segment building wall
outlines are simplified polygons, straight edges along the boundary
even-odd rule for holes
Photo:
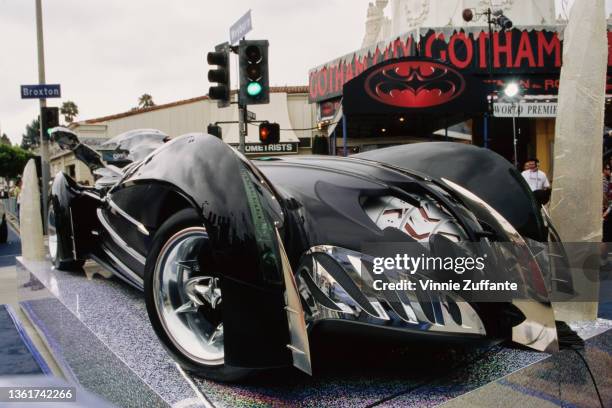
[[[236,119],[236,105],[222,109],[217,108],[216,102],[200,97],[193,100],[182,101],[159,106],[155,109],[148,109],[109,116],[104,118],[81,122],[71,125],[73,129],[86,144],[88,140],[97,145],[117,135],[130,130],[148,128],[158,129],[173,137],[188,133],[197,132],[206,133],[208,124],[218,121],[230,121]],[[275,92],[273,100],[279,100],[277,95],[282,94],[286,98],[290,127],[294,129],[304,129],[293,132],[299,138],[312,138],[316,133],[316,117],[315,104],[308,104],[308,94],[304,92],[298,93]],[[53,175],[60,170],[65,171],[68,166],[77,163],[73,154],[60,151],[56,146],[52,146],[50,163]],[[76,166],[77,179],[83,181],[87,180],[93,183],[93,178],[87,167],[79,162]],[[311,148],[299,148],[298,154],[311,154]],[[249,126],[250,137],[256,134],[256,127]],[[258,117],[259,121],[268,118]],[[275,109],[271,104],[268,109]]]
[[[207,124],[206,120],[211,118],[210,101],[207,100],[150,111],[102,122],[107,125],[106,136],[109,138],[130,130],[142,128],[149,128],[158,129],[172,136],[176,136],[192,132],[205,132]],[[215,115],[220,120],[224,120],[223,110],[216,110]]]
[[[317,130],[315,129],[317,121],[316,108],[316,104],[308,104],[308,94],[292,94],[288,96],[288,110],[290,119],[294,129],[310,129],[308,130],[296,130],[295,133],[298,138],[311,138],[310,145],[312,147],[312,138],[317,134]],[[311,147],[307,148],[303,148],[299,147],[298,153],[303,155],[312,153]]]
[[[128,112],[124,114],[109,118],[78,123],[74,128],[79,136],[90,136],[108,139],[127,131],[142,128],[149,128],[158,129],[173,137],[192,132],[206,132],[207,124],[218,121],[228,121],[235,120],[236,110],[233,106],[222,109],[217,109],[216,102],[206,99],[200,99],[187,103],[163,105],[158,109],[132,113]],[[295,129],[310,129],[316,126],[316,116],[315,105],[308,104],[308,93],[290,94],[285,94],[291,127]],[[295,131],[296,137],[313,137],[314,130]]]
[[[465,22],[462,17],[462,11],[468,7],[477,13],[484,12],[489,6],[494,10],[501,9],[505,15],[511,19],[515,25],[530,26],[555,24],[557,19],[554,0],[507,0],[501,1],[463,0],[378,0],[375,2],[371,2],[368,7],[364,40],[362,46],[369,47],[380,41],[389,39],[421,27],[454,27],[487,26],[486,17],[476,18],[469,22]]]
[[[549,119],[537,119],[535,124],[536,128],[536,155],[540,162],[540,169],[545,172],[550,180],[552,180],[553,172],[553,158],[552,154],[554,145],[555,119],[551,118]]]
[[[78,161],[72,153],[66,153],[53,157],[50,161],[50,174],[52,179],[57,172],[64,172],[69,174],[69,166],[74,165],[75,167],[75,179],[78,183],[93,185],[94,181],[93,176],[87,166],[85,166],[82,162]]]

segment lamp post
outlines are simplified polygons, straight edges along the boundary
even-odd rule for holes
[[[504,94],[507,99],[509,99],[512,104],[512,112],[513,134],[514,165],[518,168],[517,147],[516,118],[520,113],[520,98],[519,87],[516,82],[510,82],[505,86],[504,90]]]
[[[477,20],[485,16],[486,18],[488,29],[488,56],[487,60],[489,79],[489,83],[493,84],[493,25],[497,26],[502,30],[512,29],[513,23],[509,18],[504,15],[502,10],[493,10],[489,8],[479,13],[475,12],[475,9],[467,8],[462,11],[462,17],[465,22],[471,22],[475,16]],[[488,97],[489,107],[488,112],[485,112],[484,123],[484,147],[488,147],[489,114],[493,112],[493,98]]]

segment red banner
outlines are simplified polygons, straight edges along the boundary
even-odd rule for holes
[[[515,29],[504,32],[494,32],[491,41],[487,32],[481,32],[476,35],[471,33],[455,32],[446,39],[444,34],[430,30],[416,42],[412,36],[397,39],[389,43],[382,50],[377,46],[372,53],[365,50],[356,53],[350,58],[341,58],[309,72],[309,98],[311,102],[327,100],[341,95],[343,85],[367,69],[384,61],[402,57],[416,56],[430,58],[447,63],[461,72],[476,74],[488,74],[491,70],[496,78],[516,74],[521,81],[531,81],[528,74],[549,74],[545,80],[534,78],[533,82],[539,82],[534,89],[542,89],[542,93],[556,94],[558,74],[562,63],[562,44],[556,32],[543,30],[522,30]],[[609,51],[612,43],[612,32],[608,32]],[[608,66],[612,66],[612,53],[609,52]]]

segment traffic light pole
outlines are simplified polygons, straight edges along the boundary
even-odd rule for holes
[[[42,187],[43,229],[45,235],[47,231],[48,191],[49,183],[49,149],[48,142],[42,124],[43,110],[46,106],[46,98],[40,98],[40,114],[39,118],[40,138],[40,149],[41,165]],[[42,13],[41,0],[35,0],[36,10],[37,43],[38,59],[38,68],[39,84],[45,84],[44,42],[43,38]]]
[[[239,146],[238,150],[244,154],[245,152],[245,140],[248,133],[248,129],[247,106],[240,103],[238,104],[239,114]]]

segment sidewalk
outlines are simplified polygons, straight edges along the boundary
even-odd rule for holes
[[[15,266],[15,257],[21,255],[21,242],[19,237],[16,233],[10,221],[9,222],[7,216],[8,226],[8,239],[6,244],[0,244],[0,268],[11,266]]]
[[[8,222],[8,240],[6,244],[0,244],[0,304],[7,304],[11,305],[15,308],[17,308],[18,299],[16,282],[15,257],[21,255],[21,242],[19,236],[13,228],[11,222]],[[7,215],[7,222],[9,217]]]
[[[7,213],[8,231],[8,240],[6,244],[0,244],[0,305],[5,304],[12,307],[25,330],[37,349],[40,353],[51,369],[54,375],[63,378],[61,371],[46,346],[25,314],[21,310],[17,288],[16,264],[15,257],[21,255],[21,242],[19,234],[19,229],[17,220],[9,213]],[[0,332],[0,337],[4,334]]]

